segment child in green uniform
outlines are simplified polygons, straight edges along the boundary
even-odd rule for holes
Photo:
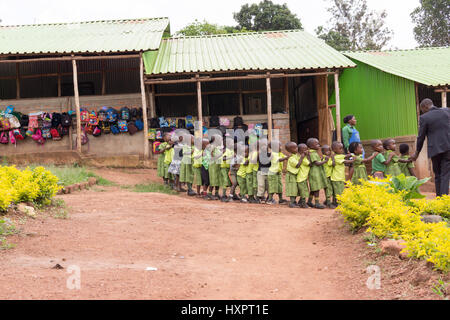
[[[399,149],[401,155],[400,159],[409,161],[411,161],[407,163],[405,162],[399,162],[399,165],[401,172],[405,174],[405,176],[416,176],[415,171],[415,166],[413,162],[410,158],[409,151],[409,145],[407,144],[400,144]]]
[[[210,190],[215,189],[214,195],[210,196],[210,200],[220,200],[219,194],[220,180],[220,160],[222,156],[222,152],[219,146],[223,145],[222,144],[222,140],[219,141],[219,136],[213,136],[210,141],[209,149],[211,153],[211,160],[209,166],[209,176]]]
[[[256,148],[256,144],[253,144],[252,147],[253,150],[249,154],[249,162],[247,166],[246,173],[247,192],[248,198],[248,202],[251,203],[257,203],[255,196],[254,183],[254,167],[257,166],[258,153]]]
[[[300,158],[297,167],[299,170],[297,174],[297,181],[298,195],[301,197],[297,205],[301,208],[310,208],[306,203],[306,201],[309,197],[308,178],[310,170],[310,162],[308,159],[308,148],[306,144],[299,144],[298,147]]]
[[[264,138],[259,140],[258,158],[258,162],[257,181],[257,200],[259,204],[263,202],[267,203],[268,198],[265,197],[266,191],[268,194],[268,179],[269,169],[271,165],[270,156],[267,139]]]
[[[170,139],[170,135],[171,134],[167,133],[163,135],[163,141],[157,148],[160,153],[157,164],[157,175],[158,177],[163,178],[164,184],[167,185],[169,180],[165,178],[164,168],[165,152],[166,149],[169,143],[168,142]]]
[[[242,158],[238,158],[237,162],[239,166],[239,168],[237,172],[237,176],[238,184],[240,188],[240,194],[241,202],[247,203],[248,201],[247,196],[248,192],[247,187],[247,180],[246,180],[248,168],[249,161],[248,157],[249,153],[249,147],[247,146],[243,146],[244,150],[244,157]]]
[[[274,194],[278,194],[279,199],[278,203],[281,204],[286,203],[286,200],[284,200],[282,195],[283,191],[282,177],[283,165],[283,161],[287,159],[285,155],[281,152],[280,147],[280,141],[274,140],[269,143],[271,165],[269,169],[268,176],[268,190],[269,196],[266,204],[277,204],[273,197]]]
[[[317,138],[311,138],[307,140],[307,145],[309,149],[309,159],[311,166],[309,176],[309,183],[311,192],[308,201],[308,206],[318,209],[323,209],[326,207],[319,203],[319,194],[320,190],[325,189],[327,185],[325,171],[323,165],[328,162],[329,158],[325,156],[325,157],[322,161],[317,151],[320,149],[320,144]],[[315,204],[312,203],[313,196],[315,199]]]
[[[332,161],[331,157],[332,155],[331,148],[327,145],[323,145],[321,149],[322,153],[322,157],[321,159],[323,162],[327,156],[328,160],[324,165],[323,165],[326,177],[326,185],[325,192],[326,200],[324,204],[327,208],[334,209],[335,207],[332,203],[331,199],[333,195],[333,190],[331,180],[331,175],[333,167],[332,166]]]
[[[333,204],[337,207],[337,196],[342,194],[344,190],[345,186],[345,164],[352,164],[355,160],[347,160],[347,158],[351,157],[351,154],[344,155],[344,148],[341,142],[336,141],[332,143],[332,151],[335,153],[332,157],[332,166],[333,168],[331,176],[331,181],[333,189]]]
[[[238,143],[234,143],[234,152],[232,159],[230,163],[230,176],[231,184],[230,195],[232,196],[232,200],[239,200],[240,202],[241,198],[236,194],[236,189],[238,185],[238,183],[237,172],[239,168],[238,157],[237,152],[238,154]]]
[[[221,202],[227,202],[232,201],[232,196],[227,197],[226,191],[227,193],[227,188],[231,186],[231,183],[229,175],[230,169],[230,164],[232,159],[234,155],[233,146],[233,141],[228,138],[225,142],[223,155],[222,155],[220,167],[220,185],[222,189],[222,193]]]
[[[182,146],[182,157],[180,171],[180,182],[186,184],[187,188],[187,196],[194,196],[197,194],[192,190],[192,186],[194,178],[193,165],[192,161],[192,157],[194,142],[194,137],[191,135],[185,137],[185,141]]]
[[[350,178],[351,182],[356,185],[360,185],[361,184],[360,180],[368,181],[368,177],[365,164],[373,160],[379,153],[375,152],[368,158],[363,159],[363,146],[361,142],[352,142],[349,146],[349,152],[354,155],[354,159],[353,166],[354,168],[353,173]]]
[[[210,141],[207,139],[203,139],[202,142],[202,147],[203,151],[202,158],[202,162],[201,173],[203,189],[203,195],[205,199],[209,200],[213,200],[213,194],[212,196],[213,187],[210,186],[210,175],[209,171],[211,162],[211,156]]]
[[[164,152],[164,177],[168,182],[171,188],[174,188],[174,178],[172,174],[168,170],[173,158],[174,152],[174,142],[170,140],[170,134],[169,136],[169,140]]]
[[[202,164],[202,160],[203,148],[199,149],[196,147],[194,147],[192,156],[192,160],[193,164],[192,163],[193,177],[193,182],[196,186],[197,190],[197,196],[201,197],[201,193],[202,179],[201,172]]]
[[[392,153],[391,152],[387,159],[385,157],[383,154],[384,151],[383,144],[380,140],[374,140],[370,143],[372,147],[375,152],[378,152],[378,154],[372,161],[372,175],[376,178],[383,179],[385,178],[385,174],[386,166],[387,165],[391,162],[392,158],[396,154]]]
[[[252,176],[253,188],[253,195],[254,201],[251,202],[253,203],[260,203],[260,201],[258,201],[257,195],[258,183],[257,178],[257,174],[259,170],[259,160],[258,162],[259,156],[259,148],[260,142],[261,141],[257,140],[254,144],[255,149],[256,149],[253,153],[251,158],[253,173],[252,171],[253,178]]]
[[[393,139],[388,139],[383,142],[383,148],[387,151],[385,151],[384,156],[387,160],[392,153],[391,161],[386,165],[385,173],[385,176],[389,175],[394,177],[400,175],[401,171],[398,164],[399,160],[399,156],[395,154],[396,146],[395,140]]]
[[[289,153],[289,157],[287,163],[287,170],[285,179],[286,189],[286,194],[290,199],[289,208],[297,208],[298,206],[296,202],[296,198],[298,194],[297,175],[299,170],[298,164],[299,164],[300,157],[298,154],[298,145],[294,142],[288,142],[285,147],[288,153]]]

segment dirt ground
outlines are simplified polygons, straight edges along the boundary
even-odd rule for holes
[[[352,235],[341,217],[332,210],[290,209],[286,206],[275,206],[229,203],[155,193],[136,193],[118,186],[100,187],[57,197],[64,200],[69,208],[69,219],[56,219],[44,213],[36,219],[19,219],[20,234],[8,238],[8,242],[16,244],[15,248],[0,251],[0,299],[296,299],[438,299],[430,288],[439,275],[423,264],[377,254],[363,241],[363,234]],[[121,185],[133,185],[157,180],[154,170],[122,170],[100,169],[96,173]],[[366,285],[368,277],[367,267],[373,263],[381,267],[381,289],[370,291]],[[68,273],[75,265],[80,271],[80,289],[69,289],[67,285],[74,273]],[[419,271],[432,277],[415,287],[409,283]],[[54,268],[58,263],[63,269]],[[147,270],[150,266],[158,270]]]

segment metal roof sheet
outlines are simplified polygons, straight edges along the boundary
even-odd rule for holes
[[[10,26],[0,26],[0,54],[6,55],[27,54],[94,53],[109,52],[127,52],[153,50],[158,49],[164,32],[169,29],[169,18],[150,18],[146,19],[115,20],[69,23],[24,25]]]
[[[230,34],[195,37],[179,37],[162,40],[158,54],[152,53],[144,53],[144,60],[147,74],[163,74],[193,72],[199,72],[255,70],[287,70],[310,69],[353,67],[357,66],[349,59],[317,38],[304,31],[296,30],[280,31]]]
[[[389,51],[346,52],[343,53],[349,57],[364,63],[388,73],[392,74],[423,84],[430,86],[444,86],[450,84],[450,47],[438,47],[436,48],[427,48],[407,50]]]

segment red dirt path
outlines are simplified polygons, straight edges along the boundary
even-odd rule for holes
[[[366,287],[367,273],[367,247],[358,236],[350,234],[342,218],[332,210],[290,209],[285,206],[252,205],[237,203],[224,204],[220,202],[164,194],[136,193],[117,187],[96,187],[92,190],[59,196],[70,208],[69,218],[64,220],[42,215],[36,219],[27,219],[19,235],[7,238],[17,247],[0,252],[0,299],[390,299],[402,293],[390,284],[379,290],[370,290]],[[155,179],[154,172],[146,170],[114,170],[104,169],[97,172],[104,177],[122,184],[136,184]],[[69,265],[78,265],[81,270],[81,290],[69,290],[66,286]],[[51,268],[57,263],[65,268],[60,270]],[[157,267],[157,271],[146,271],[146,267]]]

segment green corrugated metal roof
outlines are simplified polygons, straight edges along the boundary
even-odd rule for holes
[[[287,70],[333,68],[352,67],[356,66],[351,60],[329,46],[323,41],[303,31],[296,30],[279,31],[252,33],[229,34],[197,37],[184,37],[164,39],[161,44],[158,55],[145,53],[144,58],[147,74],[162,74],[192,72],[204,72],[242,70]]]
[[[438,48],[428,48],[408,50],[388,51],[347,52],[344,52],[345,55],[359,61],[386,72],[423,84],[431,86],[442,86],[450,84],[450,47],[442,47]]]
[[[169,27],[169,18],[151,18],[149,19],[140,19],[118,20],[69,23],[4,26],[0,26],[0,54],[9,55],[17,54],[70,53],[126,52],[155,50],[159,48],[163,34]]]

